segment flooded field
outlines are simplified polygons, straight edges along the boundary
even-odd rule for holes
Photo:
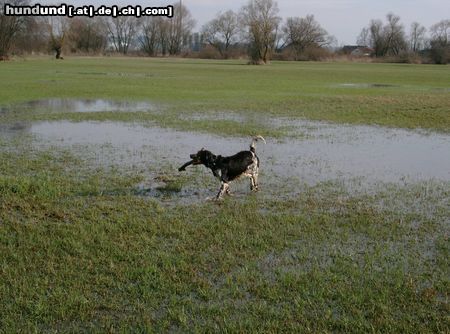
[[[363,126],[340,126],[318,122],[305,122],[295,121],[296,129],[309,133],[307,139],[287,139],[279,140],[267,138],[267,145],[258,144],[257,152],[261,160],[261,182],[264,190],[274,196],[287,192],[298,193],[297,187],[302,184],[312,185],[325,181],[341,182],[356,188],[368,188],[381,183],[409,183],[427,180],[450,181],[450,137],[445,135],[425,134],[402,130]],[[148,174],[148,182],[142,186],[144,193],[150,193],[155,183],[150,181],[159,174],[180,175],[191,175],[193,179],[187,182],[188,193],[204,196],[209,192],[216,190],[215,183],[210,171],[201,166],[189,168],[186,174],[177,172],[177,168],[189,159],[189,154],[194,153],[203,147],[215,153],[226,156],[248,148],[251,138],[237,137],[226,137],[117,122],[80,122],[56,121],[25,124],[18,123],[1,128],[2,136],[17,137],[30,136],[33,146],[37,149],[56,147],[68,149],[93,166],[112,167],[125,170],[133,168]],[[202,179],[205,174],[210,182],[209,189],[202,189],[194,179]],[[241,192],[246,192],[247,182],[243,181],[233,187]]]
[[[77,332],[120,331],[125,328],[138,332],[373,332],[450,333],[448,317],[450,234],[450,102],[448,98],[448,66],[337,62],[274,62],[266,66],[245,66],[246,60],[214,60],[138,57],[68,57],[61,62],[41,56],[35,59],[19,58],[0,64],[0,269],[0,327],[6,332]],[[261,160],[260,193],[251,193],[248,178],[230,184],[233,195],[219,202],[207,201],[218,193],[219,183],[204,166],[191,166],[183,173],[177,169],[202,147],[226,156],[248,148],[252,135],[263,135],[268,144],[258,142],[257,152]]]
[[[261,184],[265,194],[276,196],[298,193],[302,184],[311,185],[326,181],[338,182],[356,190],[360,189],[367,190],[379,184],[390,183],[404,184],[429,180],[450,182],[450,136],[446,135],[371,126],[360,126],[338,125],[330,123],[266,117],[261,121],[276,127],[288,128],[289,136],[283,139],[267,138],[267,145],[259,144],[257,150],[261,163]],[[61,148],[68,149],[94,168],[107,167],[128,171],[134,170],[146,174],[146,181],[137,187],[141,194],[155,195],[155,188],[161,187],[161,182],[153,182],[161,175],[171,175],[176,178],[188,176],[184,186],[177,193],[178,197],[183,195],[203,197],[216,191],[217,182],[203,166],[190,167],[186,173],[178,173],[177,168],[187,161],[190,154],[204,148],[225,156],[247,149],[251,139],[247,137],[227,137],[203,133],[182,131],[127,122],[95,121],[45,121],[39,122],[5,124],[0,126],[0,138],[28,138],[35,149]],[[117,102],[102,100],[55,100],[36,101],[21,105],[35,110],[46,109],[71,112],[134,111],[150,110],[153,106],[146,102]],[[241,181],[232,186],[240,194],[248,192],[247,181]],[[239,116],[232,113],[219,112],[216,119],[233,119]],[[203,119],[214,119],[214,114],[209,114]],[[201,115],[192,115],[193,119],[201,119]],[[245,117],[240,117],[239,122],[245,122]]]
[[[3,108],[3,112],[21,110],[27,110],[33,112],[38,112],[42,111],[63,113],[68,112],[82,113],[93,112],[127,112],[154,111],[159,107],[154,104],[146,101],[133,102],[135,101],[119,101],[103,99],[66,99],[54,98],[56,99],[37,100],[31,101],[8,108]]]

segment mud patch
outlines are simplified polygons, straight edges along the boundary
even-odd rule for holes
[[[375,83],[343,83],[336,86],[343,88],[396,88],[401,86],[391,84]]]

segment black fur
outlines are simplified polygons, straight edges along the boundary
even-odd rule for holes
[[[222,197],[224,193],[229,194],[229,187],[228,183],[242,176],[247,176],[251,178],[251,191],[258,191],[258,171],[260,163],[259,159],[256,155],[255,142],[258,138],[264,139],[260,137],[255,137],[248,151],[242,151],[232,156],[224,157],[220,155],[215,155],[211,152],[203,149],[194,154],[190,154],[191,160],[178,169],[182,172],[188,165],[197,165],[201,164],[210,169],[215,177],[219,178],[221,182],[221,187],[216,197],[218,199]]]

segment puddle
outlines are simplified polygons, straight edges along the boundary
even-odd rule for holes
[[[196,113],[188,115],[180,115],[179,118],[183,120],[192,121],[201,121],[205,120],[208,121],[224,121],[243,122],[247,122],[250,117],[250,115],[244,116],[245,115],[240,115],[236,113],[223,111],[224,112],[217,112],[209,114],[204,114]],[[255,117],[257,116],[252,116]]]
[[[13,139],[25,137],[23,136],[29,133],[30,133],[31,128],[31,124],[23,122],[18,122],[10,124],[3,125],[5,124],[0,124],[0,139]]]
[[[275,195],[298,192],[299,183],[312,185],[325,181],[336,181],[349,184],[364,189],[387,182],[402,184],[427,180],[450,181],[450,136],[442,134],[423,134],[411,131],[368,126],[343,126],[311,121],[296,121],[294,125],[313,135],[302,140],[290,139],[278,141],[267,138],[267,145],[259,144],[257,150],[261,163],[261,184],[263,192]],[[177,176],[188,176],[185,187],[172,195],[180,197],[194,194],[200,197],[213,196],[217,191],[218,183],[204,167],[190,167],[186,173],[180,174],[176,169],[189,159],[189,155],[204,147],[215,153],[226,156],[248,148],[250,138],[234,137],[226,137],[124,123],[112,122],[80,122],[58,121],[56,122],[42,122],[22,126],[18,124],[9,127],[7,134],[31,134],[34,139],[33,145],[37,148],[59,147],[70,148],[73,152],[93,165],[112,166],[126,170],[133,168],[149,175],[149,181],[140,186],[142,191],[151,194],[154,190],[151,184],[154,175],[162,172]],[[241,194],[247,194],[249,186],[246,179],[231,187]]]
[[[31,101],[26,103],[20,104],[12,107],[11,110],[24,109],[31,109],[34,111],[57,112],[72,112],[79,113],[102,112],[132,112],[153,111],[157,109],[157,105],[153,103],[144,101],[134,102],[136,101],[117,101],[102,99],[58,99],[51,99]]]
[[[391,88],[400,87],[397,85],[388,84],[372,83],[342,83],[344,84],[340,84],[336,85],[339,87],[348,88]]]

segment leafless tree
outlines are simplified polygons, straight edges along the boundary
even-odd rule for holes
[[[188,38],[191,33],[193,28],[195,25],[195,21],[192,16],[189,10],[183,5],[176,4],[174,7],[174,14],[172,18],[165,19],[165,28],[164,26],[165,36],[162,38],[167,41],[167,50],[170,55],[175,55],[180,54],[183,48],[187,43]]]
[[[294,49],[297,57],[298,57],[308,48],[314,47],[315,48],[321,48],[332,44],[334,39],[332,36],[328,35],[327,31],[321,27],[319,23],[315,20],[313,15],[308,15],[304,18],[296,17],[287,19],[286,23],[283,27],[283,31],[287,45]]]
[[[276,33],[281,19],[278,15],[279,11],[277,2],[273,0],[249,0],[248,4],[242,8],[242,23],[246,28],[246,32],[249,44],[249,52],[252,65],[253,64],[267,63],[269,61],[274,49],[276,40]]]
[[[450,20],[446,19],[448,20],[443,20],[435,24],[430,28],[431,36],[430,44],[431,48],[431,55],[434,61],[439,64],[447,64],[450,60]]]
[[[115,18],[106,18],[106,25],[110,40],[114,47],[115,51],[126,55],[136,35],[137,30],[138,22],[136,18],[132,16],[119,16]]]
[[[166,18],[158,17],[156,20],[158,28],[158,35],[159,47],[160,51],[163,56],[167,55],[169,46],[169,33],[168,35],[170,21]]]
[[[381,20],[371,20],[371,21],[368,28],[369,32],[369,36],[370,45],[374,50],[375,56],[379,57],[380,56],[384,56],[385,41],[384,39],[383,28],[383,24]]]
[[[24,25],[17,34],[14,39],[14,42],[11,51],[18,54],[23,53],[29,53],[40,52],[44,53],[48,51],[48,28],[45,22],[39,17],[30,17],[25,20]]]
[[[362,29],[358,37],[357,38],[357,44],[360,46],[368,46],[371,44],[370,39],[370,32],[369,28],[366,27]]]
[[[10,50],[12,46],[14,39],[23,27],[24,27],[27,17],[23,16],[7,16],[3,14],[3,9],[6,3],[17,6],[23,6],[29,4],[29,0],[0,0],[0,60],[7,57]]]
[[[401,51],[406,50],[406,45],[407,45],[405,36],[404,27],[400,23],[400,17],[390,13],[387,16],[387,23],[384,28],[385,50],[385,55],[394,55],[394,56],[398,55]]]
[[[102,51],[106,47],[107,39],[107,31],[105,26],[101,20],[97,18],[76,17],[70,20],[68,36],[72,45],[72,49],[75,51],[80,51],[88,53],[97,53]]]
[[[56,59],[62,59],[61,54],[67,38],[69,27],[69,20],[67,17],[59,16],[51,16],[43,18],[46,23],[48,34],[49,47],[51,51],[55,52]]]
[[[231,45],[237,41],[237,37],[239,32],[239,28],[238,15],[231,10],[224,13],[220,13],[212,20],[206,24],[202,28],[202,35],[205,41],[216,49],[217,49],[220,54],[223,58],[228,58],[229,54],[229,49]]]
[[[368,45],[374,49],[375,56],[380,57],[389,55],[394,56],[398,55],[401,51],[406,50],[407,46],[403,25],[400,24],[400,17],[390,13],[387,16],[387,22],[385,26],[381,20],[372,20],[367,28],[363,28],[357,42],[369,42]]]
[[[161,25],[159,21],[162,20],[158,17],[147,17],[143,19],[142,27],[142,31],[138,39],[141,46],[142,51],[144,51],[147,55],[151,56],[155,56],[157,53],[159,44],[160,36],[160,29]]]
[[[412,52],[417,52],[423,48],[425,43],[425,38],[426,28],[422,26],[417,22],[413,22],[411,25],[409,39],[409,47]]]
[[[442,46],[449,46],[450,40],[450,20],[446,19],[448,20],[443,20],[435,24],[430,28],[431,36],[431,40],[441,45]]]

